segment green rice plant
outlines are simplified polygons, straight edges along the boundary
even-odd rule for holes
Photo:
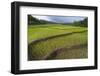
[[[88,50],[87,46],[83,47],[75,48],[68,50],[65,49],[61,50],[61,52],[57,54],[54,58],[51,57],[51,59],[79,59],[82,58],[80,59],[84,58],[88,58],[88,52],[87,48]]]
[[[55,24],[46,24],[44,25],[29,25],[28,28],[28,43],[30,43],[35,40],[47,37],[52,36],[58,35],[66,33],[75,32],[84,30],[88,30],[87,29],[86,27],[77,27],[73,26],[69,25],[71,26],[67,25]]]
[[[35,43],[31,43],[33,44],[29,45],[29,48],[31,48],[31,50],[29,50],[33,58],[34,59],[38,59],[39,60],[44,59],[46,55],[48,55],[54,51],[56,49],[64,47],[70,47],[74,45],[85,44],[87,43],[87,31],[81,33],[80,32],[78,33],[74,33],[70,35],[62,36],[60,37],[56,37],[52,39],[44,40],[46,41],[42,41]]]

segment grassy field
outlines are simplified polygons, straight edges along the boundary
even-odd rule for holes
[[[28,28],[28,59],[31,60],[38,60],[55,59],[71,59],[82,58],[86,58],[88,57],[87,46],[87,28],[85,27],[78,27],[69,25],[55,24],[46,24],[44,25],[29,25]]]

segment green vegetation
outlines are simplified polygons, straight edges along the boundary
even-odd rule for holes
[[[44,24],[53,23],[54,25],[54,22],[51,22],[43,20],[38,20],[37,18],[33,17],[30,15],[28,15],[28,25],[39,25]]]
[[[82,21],[76,21],[73,23],[71,24],[75,26],[88,27],[88,18],[86,18]]]
[[[73,26],[69,25],[57,24],[38,24],[40,25],[36,24],[38,25],[29,25],[28,28],[28,56],[29,60],[38,60],[49,59],[48,57],[50,57],[50,59],[70,59],[81,58],[87,58],[87,46],[82,47],[79,46],[80,45],[85,44],[87,45],[87,27]],[[62,49],[60,53],[54,54],[54,57],[52,58],[52,55],[50,54],[55,53],[53,52],[57,49],[61,49],[59,48],[67,48],[68,49],[63,49]],[[74,46],[78,46],[80,47],[76,48],[75,47],[72,49],[67,50],[69,49],[68,48],[71,48]],[[36,41],[37,40],[41,40],[39,41],[38,41],[34,43],[34,41]],[[49,37],[53,37],[54,38],[49,38]],[[47,38],[49,39],[44,39]],[[43,39],[45,40],[42,40]]]
[[[28,15],[28,25],[33,24],[40,24],[40,21],[39,20],[35,18],[30,15]]]
[[[80,58],[87,58],[88,57],[87,48],[86,47],[82,47],[80,48],[69,50],[66,51],[66,49],[62,50],[64,52],[60,52],[54,59],[67,59]]]
[[[69,26],[71,25],[67,26],[69,25],[55,24],[48,24],[44,25],[29,25],[28,30],[28,42],[30,43],[35,40],[47,37],[58,35],[66,33],[76,32],[81,31],[87,30],[87,28],[83,27],[79,27]]]
[[[88,43],[87,38],[88,40],[87,35],[88,19],[87,17],[84,17],[84,19],[79,21],[77,21],[70,23],[59,23],[38,19],[32,16],[33,15],[28,15],[28,60],[44,60],[61,59],[73,59],[82,58],[86,58],[88,57],[87,44],[88,46],[87,41]]]

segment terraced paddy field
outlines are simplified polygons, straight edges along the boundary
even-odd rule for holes
[[[87,28],[85,27],[78,27],[69,25],[55,24],[46,24],[44,25],[29,25],[28,28],[28,60],[45,60],[62,59],[73,59],[86,58],[88,57],[87,42]]]

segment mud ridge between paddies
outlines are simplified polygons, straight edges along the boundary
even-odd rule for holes
[[[64,36],[71,35],[77,33],[82,33],[87,31],[88,30],[84,30],[82,31],[74,32],[61,34],[59,35],[52,36],[44,38],[43,38],[36,40],[35,40],[28,44],[29,47],[31,45],[37,43],[41,41],[45,41],[51,39]]]

